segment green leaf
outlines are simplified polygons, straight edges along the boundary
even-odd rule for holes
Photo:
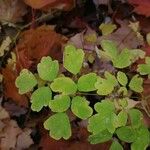
[[[128,111],[131,123],[132,127],[135,128],[139,128],[142,124],[143,116],[141,112],[142,111],[140,111],[136,109],[131,109]]]
[[[117,57],[118,53],[116,44],[114,42],[107,40],[102,40],[101,42],[101,46],[104,51],[105,51],[106,55],[110,57],[111,59],[115,59]]]
[[[146,57],[145,59],[145,63],[147,64],[142,64],[138,65],[138,67],[137,71],[142,75],[150,75],[150,57]]]
[[[44,128],[51,131],[49,132],[50,136],[56,140],[58,140],[62,138],[64,138],[66,140],[70,138],[71,136],[71,128],[68,116],[64,113],[57,113],[53,115],[47,119],[44,123]]]
[[[93,116],[89,118],[88,123],[88,127],[87,127],[89,132],[92,132],[93,134],[97,134],[102,131],[106,129],[105,122],[105,118],[107,117],[100,115],[102,114],[97,114],[93,115]]]
[[[70,72],[75,75],[80,72],[80,70],[82,66],[84,58],[84,51],[81,49],[77,49],[72,45],[67,45],[65,48],[63,61],[64,65],[65,68]]]
[[[99,77],[97,78],[97,82],[95,83],[95,87],[97,90],[97,94],[100,95],[107,95],[111,93],[113,93],[111,92],[115,89],[114,88],[117,84],[118,83],[115,77],[116,76],[114,76],[108,72],[106,71],[104,75],[106,79]]]
[[[103,131],[98,133],[99,134],[94,134],[89,136],[88,141],[92,144],[94,144],[103,143],[112,139],[112,134],[106,130]]]
[[[35,111],[39,112],[44,106],[48,106],[49,103],[52,98],[52,93],[49,87],[41,87],[39,88],[32,93],[31,98],[31,104],[32,102],[31,108],[34,112]]]
[[[116,118],[115,124],[116,128],[118,127],[125,126],[127,122],[128,117],[127,112],[126,113],[123,109],[122,111],[120,111]]]
[[[58,95],[54,97],[54,100],[50,101],[49,106],[53,112],[63,112],[67,110],[70,106],[70,97],[66,95]]]
[[[85,75],[84,75],[79,78],[78,80],[77,87],[78,85],[78,90],[82,92],[88,92],[96,90],[95,85],[95,84],[97,80],[97,75],[94,73],[90,73]]]
[[[116,114],[112,112],[113,113],[109,113],[105,114],[104,115],[99,113],[94,115],[93,116],[89,118],[88,127],[88,131],[94,133],[92,134],[96,134],[106,129],[111,133],[114,133],[115,129],[115,125],[114,122],[116,119]]]
[[[117,141],[113,141],[109,150],[123,150],[123,148],[121,144]]]
[[[128,78],[127,78],[126,74],[120,71],[117,73],[117,79],[119,83],[123,86],[126,86],[128,82]]]
[[[114,31],[117,27],[115,24],[109,23],[106,24],[102,23],[99,27],[99,28],[102,32],[102,35],[108,35]]]
[[[115,58],[112,60],[113,64],[114,67],[122,69],[123,68],[125,68],[131,65],[132,63],[132,56],[131,52],[127,49],[123,49],[119,55]]]
[[[23,69],[20,73],[15,82],[16,87],[19,88],[19,92],[20,94],[24,94],[30,91],[36,86],[37,82],[36,78],[35,77],[29,70],[25,69]]]
[[[143,85],[143,80],[140,76],[139,78],[139,75],[134,75],[131,80],[129,84],[130,89],[134,91],[135,92],[141,93],[143,90],[142,83]]]
[[[109,115],[110,114],[114,112],[115,110],[115,106],[113,102],[109,100],[102,100],[101,102],[97,102],[94,106],[94,108],[97,112],[103,116]]]
[[[130,143],[134,142],[136,139],[136,133],[134,129],[133,129],[129,126],[123,126],[125,127],[118,128],[116,131],[116,133],[119,139],[125,142]]]
[[[139,129],[137,129],[137,137],[135,142],[131,144],[133,145],[131,145],[131,150],[146,150],[150,143],[150,133],[146,127],[142,127]]]
[[[57,76],[59,69],[59,64],[57,60],[52,61],[51,57],[47,56],[48,57],[42,57],[41,61],[37,66],[37,70],[39,75],[41,79],[48,81],[53,81]]]
[[[51,84],[50,86],[52,90],[52,91],[62,93],[64,95],[66,95],[75,94],[77,90],[77,86],[74,82],[73,80],[68,77],[61,77],[54,79],[54,80]]]
[[[83,97],[77,96],[72,99],[71,109],[74,114],[78,117],[82,119],[86,119],[90,117],[92,115],[93,111],[91,107],[89,106],[89,102]]]

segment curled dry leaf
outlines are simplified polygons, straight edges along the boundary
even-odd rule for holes
[[[46,10],[51,9],[57,9],[66,10],[70,10],[74,7],[75,1],[73,0],[24,0],[24,2],[30,6],[35,9],[42,9]]]
[[[3,81],[4,95],[6,99],[9,98],[10,98],[14,101],[20,105],[27,106],[28,102],[26,97],[24,95],[20,95],[18,94],[18,90],[15,85],[15,80],[17,77],[17,73],[14,71],[13,71],[11,66],[8,66],[2,70],[3,77]]]
[[[1,0],[0,3],[0,21],[12,22],[15,23],[19,21],[21,21],[22,16],[24,16],[27,11],[26,10],[26,5],[21,1],[23,0]]]
[[[58,59],[56,60],[62,61],[62,50],[61,52],[62,46],[67,40],[65,37],[58,34],[54,31],[52,30],[50,26],[42,26],[35,29],[28,30],[24,32],[23,32],[21,36],[18,44],[14,50],[15,51],[17,52],[17,68],[19,72],[22,68],[33,69],[37,64],[43,56],[47,56],[49,55],[54,59]]]

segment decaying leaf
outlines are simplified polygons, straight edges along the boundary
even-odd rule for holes
[[[4,52],[9,50],[9,47],[12,41],[9,36],[7,37],[6,37],[5,41],[4,39],[0,47],[0,57],[4,55]]]
[[[143,41],[140,40],[142,39],[139,39],[134,31],[132,31],[132,29],[127,25],[129,25],[128,22],[119,20],[116,21],[122,26],[116,30],[116,31],[109,35],[100,37],[99,41],[100,40],[106,39],[109,40],[114,41],[120,49],[126,48],[135,49],[139,46],[142,45],[143,45]]]
[[[5,98],[8,99],[6,98],[10,98],[17,103],[21,105],[27,106],[28,102],[26,97],[24,95],[20,95],[18,92],[18,90],[15,85],[15,81],[17,77],[17,73],[15,71],[14,72],[10,66],[8,66],[2,70],[3,78],[4,94]]]
[[[21,17],[27,12],[26,9],[26,5],[21,1],[23,0],[1,0],[0,3],[0,21],[7,22],[11,22],[15,23],[19,21],[21,21]]]
[[[21,67],[29,69],[37,68],[36,67],[37,64],[43,56],[51,55],[52,59],[62,60],[62,53],[61,49],[64,42],[66,42],[66,38],[65,38],[59,34],[58,34],[52,30],[49,26],[42,26],[35,29],[27,30],[23,32],[20,39],[18,44],[14,50],[17,51],[17,68],[20,72]]]
[[[42,9],[40,8],[47,9],[55,9],[68,10],[72,9],[74,6],[74,2],[75,4],[74,0],[24,0],[24,2],[30,6],[35,9]]]
[[[148,0],[141,0],[143,1],[139,0],[129,0],[127,1],[135,7],[134,10],[135,12],[139,14],[144,15],[147,17],[149,17],[150,15],[150,1]]]

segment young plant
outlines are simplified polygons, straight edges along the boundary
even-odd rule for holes
[[[112,139],[111,150],[123,150],[123,143],[131,143],[131,150],[144,150],[148,147],[150,140],[150,135],[148,130],[143,123],[143,116],[141,111],[128,105],[132,100],[131,93],[141,93],[143,90],[143,79],[137,74],[136,74],[129,78],[129,76],[123,72],[119,71],[113,74],[107,71],[101,76],[93,72],[81,75],[80,71],[82,68],[85,55],[83,49],[77,49],[72,45],[67,45],[64,50],[63,67],[73,75],[70,77],[59,73],[59,64],[57,60],[53,60],[48,56],[42,58],[40,63],[37,66],[38,75],[33,74],[29,70],[25,69],[22,70],[16,80],[16,85],[21,95],[32,91],[31,100],[31,110],[39,112],[44,107],[48,107],[54,114],[49,117],[44,123],[44,128],[49,131],[50,136],[55,139],[58,140],[62,138],[66,140],[70,138],[72,133],[71,126],[67,110],[70,109],[74,115],[82,120],[88,120],[87,129],[91,134],[87,140],[92,144],[103,143]],[[100,43],[103,49],[103,53],[108,56],[114,67],[121,69],[128,67],[142,55],[144,58],[144,53],[140,50],[132,50],[124,49],[120,54],[118,51],[116,46],[113,42],[105,40]],[[89,92],[93,92],[99,96],[99,100],[94,104],[94,108],[90,107],[90,102],[85,95]],[[146,59],[146,66],[139,66],[138,70],[140,73],[144,71],[144,75],[150,73],[144,68],[149,68],[149,59]]]

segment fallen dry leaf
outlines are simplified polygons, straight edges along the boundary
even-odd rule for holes
[[[15,85],[15,80],[17,76],[17,73],[14,71],[13,71],[11,66],[7,66],[6,68],[2,69],[3,79],[3,85],[4,91],[4,95],[6,99],[9,98],[11,99],[20,105],[22,105],[26,107],[28,106],[28,102],[27,98],[23,95],[20,95],[18,92],[18,90]]]
[[[150,15],[150,1],[148,0],[129,0],[127,1],[135,7],[134,10],[135,12],[139,14],[144,15],[147,17],[149,17]]]
[[[99,39],[100,41],[104,39],[106,39],[114,41],[120,49],[127,48],[134,49],[135,47],[135,49],[140,46],[144,44],[142,40],[137,37],[136,33],[132,31],[132,29],[128,26],[129,24],[128,22],[124,20],[125,21],[117,20],[118,24],[119,23],[121,27],[116,30],[116,31],[111,34],[107,36],[101,36]]]
[[[24,16],[27,11],[26,12],[26,7],[24,3],[20,0],[0,0],[0,21],[9,22],[15,23],[19,21],[21,21],[22,16]]]
[[[62,61],[62,51],[61,51],[63,43],[67,42],[65,37],[61,35],[52,30],[51,27],[47,26],[42,26],[35,29],[28,30],[23,32],[21,36],[18,44],[14,50],[16,53],[18,59],[17,60],[17,65],[16,63],[17,68],[19,71],[23,68],[32,69],[34,68],[35,69],[37,64],[43,56],[51,55],[50,56],[54,59],[58,59],[56,60]]]
[[[29,148],[31,144],[32,146],[33,142],[33,141],[30,136],[31,132],[32,132],[31,129],[25,129],[22,133],[18,135],[16,146],[16,148],[17,150],[21,150]]]
[[[17,137],[21,132],[21,131],[20,127],[19,129],[17,123],[13,120],[9,120],[4,124],[6,124],[3,130],[4,131],[0,133],[0,149],[4,150],[15,149]]]
[[[30,6],[35,9],[42,9],[40,8],[49,9],[55,9],[68,10],[72,9],[74,7],[75,1],[73,0],[24,0],[24,2]]]

